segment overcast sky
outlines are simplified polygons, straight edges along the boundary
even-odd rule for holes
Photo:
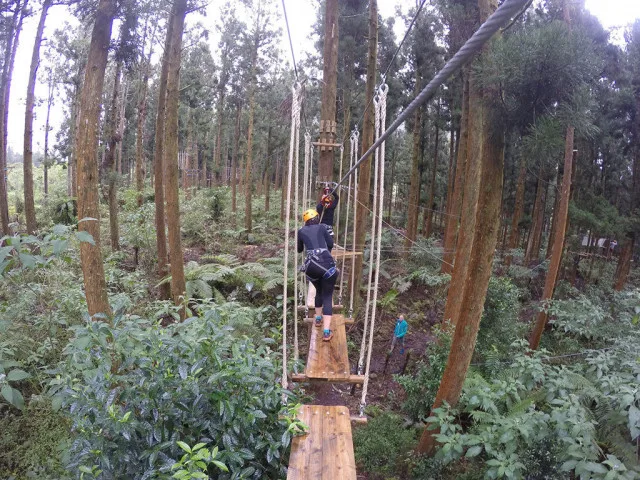
[[[38,19],[37,13],[25,21],[17,52],[11,91],[10,110],[10,118],[8,127],[9,145],[15,150],[21,152],[23,148],[24,114],[24,107],[30,62]],[[586,0],[586,7],[600,19],[605,28],[613,29],[614,37],[621,43],[624,27],[640,16],[640,0]],[[313,47],[308,38],[312,25],[315,20],[315,10],[318,0],[287,0],[286,3],[293,44],[297,61],[304,57],[304,51]],[[45,38],[48,33],[60,27],[71,17],[64,6],[54,6],[50,10],[46,25]],[[44,119],[47,108],[43,105],[36,109],[36,118],[34,124],[34,151],[42,151],[44,140]],[[380,14],[384,18],[394,15],[396,5],[400,5],[404,11],[416,4],[415,0],[378,0]],[[54,144],[55,134],[62,115],[59,105],[52,113],[52,125],[55,129],[50,135],[50,144]],[[283,19],[281,48],[285,59],[289,62],[291,57]],[[37,85],[36,97],[43,99],[47,94],[45,85]],[[395,28],[398,39],[404,34],[403,21],[397,21]],[[209,9],[215,10],[218,1],[212,1]],[[213,18],[211,14],[203,19]],[[214,59],[217,53],[213,50]]]

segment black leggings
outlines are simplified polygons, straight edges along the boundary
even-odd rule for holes
[[[338,270],[330,277],[326,279],[321,278],[316,280],[309,279],[316,289],[315,303],[315,307],[318,308],[322,307],[323,311],[323,315],[332,315],[333,291],[338,278]]]
[[[315,304],[316,309],[322,307],[323,311],[323,315],[332,315],[332,311],[333,293],[335,285],[339,276],[339,272],[335,267],[335,263],[329,252],[327,251],[321,254],[317,262],[308,262],[306,268],[307,279],[313,284],[316,289]],[[331,268],[335,269],[334,274],[327,278],[322,278]]]

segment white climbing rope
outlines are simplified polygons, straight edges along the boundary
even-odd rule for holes
[[[341,209],[340,202],[339,202],[336,209],[336,219],[334,233],[335,237],[335,241],[338,242],[339,238],[340,215]],[[343,172],[343,165],[344,149],[344,145],[340,146],[339,177],[341,179]]]
[[[371,323],[369,334],[369,341],[365,374],[360,405],[360,416],[364,416],[369,379],[370,366],[373,342],[373,334],[375,326],[377,297],[378,290],[381,259],[382,226],[383,216],[383,208],[379,208],[377,215],[377,220],[374,216],[373,222],[377,221],[378,225],[377,229],[376,250],[377,255],[376,264]],[[376,140],[380,139],[386,127],[386,101],[388,90],[388,86],[383,83],[378,90],[378,97],[375,104],[377,124],[376,129]],[[383,141],[377,151],[377,160],[379,167],[379,200],[378,204],[382,206],[384,195],[385,142]]]
[[[299,139],[300,121],[301,99],[302,87],[298,82],[292,87],[291,126],[289,155],[288,164],[286,213],[285,218],[284,249],[284,265],[283,297],[282,301],[283,309],[283,329],[282,336],[283,366],[281,384],[284,389],[288,389],[287,368],[287,313],[289,253],[289,237],[290,227],[292,178],[294,158],[297,164],[299,156]],[[298,358],[298,349],[297,326],[296,317],[294,317],[294,359],[297,364]],[[296,231],[296,246],[297,244],[297,229]],[[282,400],[286,402],[286,397]]]
[[[305,142],[304,153],[304,160],[303,181],[302,204],[303,210],[307,210],[308,201],[310,193],[308,186],[309,168],[311,160],[312,153],[311,138],[311,133],[307,130],[304,137]]]
[[[351,203],[352,177],[349,177],[348,189],[347,192],[346,213],[344,234],[343,249],[346,254],[347,236],[349,228],[349,222]],[[357,153],[357,131],[355,130],[351,132],[350,141],[350,169],[355,160]],[[345,281],[344,269],[346,261],[346,255],[343,255],[342,259],[341,270],[339,294],[339,304],[342,305],[343,295],[343,289]],[[353,305],[353,301],[351,299],[350,308],[352,309]],[[348,318],[352,318],[350,314]],[[352,268],[351,272],[353,272]]]
[[[358,188],[358,179],[359,175],[357,169],[354,174],[354,199],[353,203],[354,209],[354,215],[352,237],[352,251],[351,274],[352,276],[350,288],[350,305],[348,314],[348,318],[353,318],[354,290],[355,279],[353,275],[355,271],[356,256],[357,220]],[[354,129],[354,141],[352,145],[352,155],[354,155],[354,162],[357,157],[358,153],[357,153],[359,145],[359,132]]]

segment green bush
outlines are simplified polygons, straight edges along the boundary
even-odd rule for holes
[[[491,277],[489,284],[475,349],[476,360],[482,362],[490,360],[502,360],[510,355],[512,342],[524,336],[526,325],[519,321],[518,315],[520,310],[519,297],[519,290],[508,277]]]
[[[424,421],[429,416],[447,360],[451,343],[451,330],[449,324],[445,326],[438,325],[433,328],[435,340],[427,346],[427,363],[422,362],[418,364],[417,371],[397,377],[397,381],[404,389],[406,393],[406,399],[402,406],[403,411],[415,422]]]
[[[353,438],[355,454],[357,464],[373,478],[396,479],[406,478],[407,464],[415,446],[417,433],[415,429],[405,427],[401,416],[386,412],[369,420],[367,425],[355,429]]]
[[[208,470],[209,478],[282,478],[285,470],[283,458],[290,441],[288,411],[282,404],[283,391],[277,382],[279,372],[277,357],[269,348],[270,339],[257,343],[236,333],[220,310],[213,308],[205,311],[202,316],[163,328],[138,319],[116,318],[113,327],[101,322],[89,322],[84,326],[74,328],[76,335],[66,348],[67,359],[60,367],[60,380],[53,382],[52,391],[63,405],[74,432],[69,469],[85,471],[102,470],[101,478],[156,478],[167,475],[184,454],[178,442],[190,445],[205,443],[208,449],[219,448],[217,459],[230,469],[229,475],[213,465]]]

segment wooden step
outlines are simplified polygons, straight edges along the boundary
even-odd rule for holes
[[[309,427],[309,432],[302,436],[298,436],[293,439],[290,456],[287,480],[356,480],[356,471],[349,411],[345,406],[328,406],[302,405],[297,417]]]
[[[344,305],[337,304],[332,306],[334,312],[335,311],[341,311],[344,309]],[[313,311],[315,309],[315,305],[313,303],[312,305],[308,305],[307,307],[309,311]],[[298,311],[305,311],[305,307],[304,305],[300,305],[297,307]]]
[[[346,378],[311,378],[304,374],[291,374],[290,377],[292,382],[301,383],[311,382],[318,383],[348,383],[352,384],[361,385],[364,383],[364,375],[359,375],[353,374]]]
[[[324,342],[322,338],[323,332],[322,328],[311,327],[309,346],[305,371],[305,375],[310,379],[329,381],[342,381],[351,383],[351,377],[346,338],[345,319],[343,315],[333,315],[332,322],[333,338],[328,342]]]
[[[336,260],[346,258],[351,258],[354,256],[361,256],[363,252],[344,251],[346,250],[335,251],[335,250],[331,252],[334,259]]]
[[[354,319],[352,318],[346,318],[345,317],[344,322],[345,325],[352,324],[354,323]],[[309,323],[313,324],[315,321],[315,317],[311,317],[309,318],[305,318],[304,321],[305,323]],[[338,315],[334,315],[334,317],[336,316]]]

